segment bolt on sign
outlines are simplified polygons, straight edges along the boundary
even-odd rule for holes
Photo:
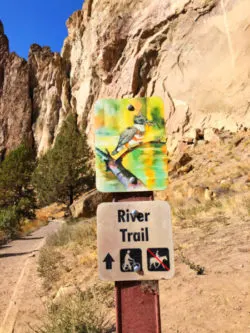
[[[140,202],[131,202],[103,203],[98,206],[97,213],[97,230],[98,252],[98,266],[100,278],[104,280],[116,281],[139,280],[151,280],[168,279],[174,276],[174,259],[170,209],[168,202],[158,201],[153,201],[149,203],[147,200]]]
[[[97,189],[101,192],[122,192],[164,190],[167,186],[168,181],[167,162],[166,136],[164,114],[164,107],[162,99],[158,97],[151,97],[147,98],[107,99],[102,99],[96,102],[95,107],[95,140],[96,162],[96,183]]]

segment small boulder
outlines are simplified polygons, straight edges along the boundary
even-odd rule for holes
[[[204,138],[204,131],[203,129],[195,128],[191,128],[186,135],[187,136],[183,138],[183,142],[187,142],[185,143],[190,144],[197,142],[199,140],[203,140]]]
[[[180,157],[175,164],[175,168],[176,170],[187,165],[192,159],[192,157],[187,153],[183,153]]]
[[[184,165],[186,166],[180,167],[177,171],[178,175],[186,174],[187,173],[191,171],[192,169],[193,171],[193,165],[191,164],[187,165]]]
[[[104,202],[111,202],[112,200],[112,193],[103,193],[99,192],[95,189],[84,194],[74,201],[70,208],[71,213],[74,218],[83,217],[91,217],[96,215],[97,206],[101,203]]]
[[[178,144],[177,148],[177,152],[182,154],[186,152],[189,148],[189,146],[186,142],[180,141]]]
[[[180,154],[182,155],[178,157],[177,160],[173,161],[169,164],[169,174],[170,174],[177,171],[181,168],[182,168],[188,164],[192,159],[192,158],[189,154],[185,152],[186,153]],[[193,167],[191,166],[192,167],[187,166],[187,168],[183,169],[183,173],[185,173],[191,171]]]
[[[210,142],[216,143],[220,143],[221,141],[221,139],[219,135],[219,131],[215,129],[211,128],[208,128],[204,129],[204,140]]]
[[[195,140],[194,138],[190,137],[184,137],[182,141],[188,145],[194,144]]]
[[[214,191],[208,188],[210,187],[203,185],[198,185],[192,186],[192,184],[188,190],[187,195],[188,199],[195,199],[201,202],[204,201],[210,201],[214,199],[215,197],[216,196]]]
[[[209,201],[214,200],[215,196],[216,198],[216,193],[212,190],[208,188],[206,188],[204,192],[204,197],[205,201]]]

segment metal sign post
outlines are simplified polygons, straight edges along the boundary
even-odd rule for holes
[[[99,277],[104,280],[115,281],[116,303],[117,333],[161,333],[158,279],[170,279],[174,273],[173,247],[171,226],[170,207],[166,202],[154,201],[152,190],[165,190],[168,183],[167,150],[166,146],[165,115],[163,101],[158,97],[143,98],[105,99],[95,102],[95,140],[96,162],[96,185],[99,192],[113,192],[113,203],[99,204],[97,212],[98,263]]]
[[[150,281],[150,283],[138,281],[120,281],[115,283],[116,309],[116,322],[117,324],[116,329],[117,333],[161,333],[161,328],[160,313],[159,296],[158,281]],[[115,202],[134,201],[153,201],[153,192],[142,192],[140,193],[118,193],[113,196]]]

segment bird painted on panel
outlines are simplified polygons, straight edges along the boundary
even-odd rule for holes
[[[139,143],[142,142],[143,137],[145,133],[145,125],[147,124],[151,125],[153,123],[149,121],[148,121],[146,117],[144,115],[140,114],[134,117],[134,125],[131,127],[127,127],[120,135],[119,140],[117,146],[113,152],[110,154],[115,155],[122,150],[124,146],[127,148],[133,144]]]

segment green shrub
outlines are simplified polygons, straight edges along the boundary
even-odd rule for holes
[[[18,148],[8,153],[4,160],[0,165],[0,229],[12,237],[18,233],[22,219],[27,218],[34,218],[35,198],[34,192],[30,184],[31,176],[35,166],[35,157],[32,150],[24,145],[20,145]]]
[[[0,229],[6,231],[4,232],[8,235],[6,236],[12,237],[16,236],[20,226],[19,221],[20,223],[20,217],[18,213],[17,209],[15,206],[11,206],[4,209],[0,209]]]

